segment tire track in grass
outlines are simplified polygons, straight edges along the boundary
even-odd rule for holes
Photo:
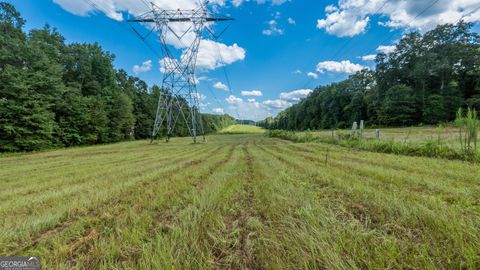
[[[112,196],[104,201],[90,207],[81,211],[77,214],[73,214],[65,215],[64,219],[59,221],[52,227],[36,233],[31,237],[30,243],[16,249],[10,253],[13,256],[25,251],[38,245],[42,241],[53,235],[60,233],[76,222],[87,216],[99,216],[105,208],[109,208],[111,206],[127,202],[130,196],[139,190],[147,189],[147,188],[155,183],[163,177],[172,175],[193,166],[201,164],[204,160],[203,158],[200,159],[190,160],[180,163],[181,159],[175,159],[168,164],[175,164],[179,163],[178,165],[170,170],[164,171],[159,174],[154,176],[153,179],[139,180],[139,184],[133,189],[120,191],[120,193]],[[220,151],[222,147],[216,147],[213,151],[205,152],[205,156],[216,154]],[[116,198],[111,201],[110,198]],[[126,190],[128,187],[124,187]]]
[[[250,153],[248,149],[248,143],[244,143],[243,148],[245,162],[247,166],[245,187],[245,191],[247,194],[246,202],[245,203],[245,207],[240,217],[239,223],[242,230],[241,237],[241,241],[242,257],[244,265],[247,269],[255,269],[254,264],[254,259],[248,246],[250,230],[247,223],[249,218],[252,214],[252,210],[254,202],[254,195],[252,187],[252,182],[255,178],[255,174],[253,164],[253,158]]]
[[[271,149],[275,144],[262,144],[257,147],[255,152],[258,157],[259,168],[267,177],[260,182],[260,196],[263,204],[257,204],[259,211],[264,213],[264,220],[265,228],[261,230],[262,234],[257,241],[257,251],[261,259],[261,268],[270,269],[354,269],[349,258],[335,247],[337,242],[334,236],[330,232],[334,216],[330,209],[318,203],[318,196],[323,196],[324,191],[328,191],[329,187],[322,183],[314,183],[312,189],[312,184],[315,180],[311,176],[300,171],[301,166],[288,163],[288,158],[297,160],[294,155],[279,158],[272,152],[268,152],[265,148]]]
[[[201,174],[206,175],[194,182],[184,182],[191,176],[181,176],[178,180],[182,181],[182,186],[188,185],[188,191],[178,196],[167,198],[168,204],[161,202],[159,207],[160,223],[150,231],[149,237],[145,243],[136,246],[143,251],[140,259],[133,264],[129,262],[124,263],[111,260],[111,266],[129,269],[212,269],[213,256],[211,252],[225,241],[217,241],[223,234],[222,223],[223,217],[229,213],[233,204],[231,203],[236,192],[243,187],[241,179],[243,159],[239,144],[232,145],[229,151],[225,151],[221,158],[212,156],[211,163],[216,162],[218,167],[219,162],[223,163],[215,170],[206,167],[201,169]],[[204,182],[201,190],[196,189],[199,182]]]
[[[208,173],[205,175],[200,175],[196,180],[194,184],[193,184],[198,192],[201,192],[205,188],[206,182],[215,172],[221,168],[231,160],[234,152],[237,146],[233,144],[230,148],[226,156],[226,158],[216,163],[208,169]],[[153,218],[154,222],[154,226],[150,229],[149,236],[152,237],[157,232],[159,227],[163,230],[164,227],[172,224],[175,220],[175,214],[182,210],[178,209],[175,213],[172,213],[167,215],[164,213],[168,212],[164,210],[155,214]]]
[[[256,269],[253,256],[249,247],[249,239],[251,232],[247,222],[252,217],[254,200],[254,194],[252,184],[255,179],[255,174],[253,164],[253,159],[248,148],[248,141],[241,144],[241,150],[243,157],[238,161],[246,166],[239,174],[239,181],[243,181],[241,189],[231,200],[231,209],[235,209],[234,212],[225,216],[223,221],[225,228],[217,239],[225,239],[219,246],[213,247],[212,253],[212,269]],[[239,262],[232,258],[240,258]]]

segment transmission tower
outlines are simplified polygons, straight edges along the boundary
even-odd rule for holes
[[[163,125],[166,125],[166,139],[168,143],[179,120],[183,119],[188,128],[193,141],[197,143],[197,137],[202,136],[205,142],[205,134],[200,112],[200,96],[196,86],[195,72],[200,43],[207,30],[211,33],[210,24],[217,22],[234,20],[232,18],[211,16],[207,8],[208,2],[202,2],[197,9],[187,10],[166,10],[152,3],[150,11],[128,22],[145,23],[154,23],[153,29],[158,31],[163,55],[162,64],[163,79],[162,88],[158,103],[155,122],[152,133],[152,141],[155,140]],[[171,44],[178,44],[181,48],[181,53],[178,57],[178,49],[172,48]],[[184,109],[189,110],[185,114]]]

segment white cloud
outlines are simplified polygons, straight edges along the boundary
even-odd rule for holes
[[[53,0],[67,11],[80,16],[86,16],[95,11],[103,12],[106,16],[119,21],[124,20],[121,12],[126,12],[134,16],[139,16],[148,11],[148,7],[137,0],[89,0],[94,4],[90,5],[85,1],[61,0]],[[210,40],[202,40],[200,45],[197,64],[198,69],[212,70],[222,66],[231,64],[245,59],[245,50],[236,44],[228,45]],[[180,41],[170,30],[166,37],[167,43],[178,49],[183,49],[183,55],[178,59],[184,59],[188,46],[194,40],[195,36],[192,32],[182,35],[191,30],[191,23],[176,23],[170,25],[171,29],[183,37]],[[188,10],[198,8],[198,0],[151,0],[154,4],[167,10],[186,9]],[[228,2],[224,0],[215,0],[209,2],[214,6],[223,6]]]
[[[220,90],[229,91],[229,90],[228,86],[222,83],[222,82],[218,82],[214,84],[213,87]]]
[[[296,24],[296,21],[292,18],[288,18],[287,20],[289,24],[294,25]]]
[[[332,5],[325,7],[326,17],[317,21],[317,28],[324,29],[329,33],[340,37],[349,36],[354,36],[363,33],[366,29],[373,15],[382,15],[387,20],[379,24],[392,28],[416,29],[424,32],[434,28],[437,24],[454,23],[458,21],[462,18],[468,22],[476,22],[480,21],[480,12],[478,0],[440,0],[436,2],[428,1],[403,1],[381,0],[339,0],[337,5]]]
[[[209,40],[202,40],[200,44],[199,51],[197,59],[197,67],[199,71],[204,71],[213,70],[220,67],[231,64],[238,61],[244,61],[246,53],[244,49],[235,44],[231,46],[228,46],[224,44]],[[164,58],[160,60],[160,69],[162,73],[171,70],[175,70],[175,67],[180,64],[178,60],[173,58]],[[180,59],[186,59],[185,51]]]
[[[197,92],[198,93],[192,93],[192,97],[199,99],[197,100],[201,102],[202,102],[206,100],[207,98],[206,96],[202,94]]]
[[[321,73],[330,72],[334,73],[351,74],[355,73],[362,70],[367,68],[361,65],[352,63],[348,60],[345,60],[340,62],[334,61],[326,61],[318,63],[317,67],[317,71]]]
[[[267,23],[269,27],[269,28],[262,31],[262,34],[267,36],[276,35],[282,35],[284,34],[284,30],[279,28],[278,25],[277,21],[273,19],[268,22]]]
[[[60,0],[52,0],[56,3],[62,7],[62,8],[71,13],[80,16],[86,16],[90,14],[95,9],[86,1],[82,1]],[[120,7],[116,1],[112,0],[92,0],[93,4],[110,18],[121,22],[124,18],[120,12]]]
[[[317,29],[325,29],[329,33],[341,37],[351,37],[364,32],[368,23],[370,19],[367,17],[349,16],[349,14],[343,11],[335,11],[327,15],[327,19],[321,19],[317,21]]]
[[[263,96],[263,93],[261,91],[257,90],[252,90],[254,91],[242,91],[241,94],[243,96],[257,96],[255,97]]]
[[[396,47],[397,46],[390,46],[380,45],[376,50],[379,52],[383,53],[388,55],[389,54],[395,51]],[[366,55],[361,57],[362,60],[365,61],[372,61],[376,60],[376,54],[372,54],[370,55]]]
[[[281,93],[278,99],[269,99],[262,102],[257,101],[255,98],[249,98],[245,101],[232,95],[225,100],[230,104],[227,110],[228,113],[235,116],[240,119],[261,120],[266,118],[266,117],[274,115],[298,102],[302,99],[308,96],[312,91],[311,89],[300,89],[295,91],[285,92]]]
[[[214,108],[213,110],[212,108],[212,112],[216,114],[223,114],[225,113],[223,108]]]
[[[235,104],[243,102],[243,99],[237,97],[233,95],[230,95],[229,97],[225,99],[227,103],[231,104]]]
[[[396,48],[396,46],[388,46],[380,45],[377,49],[377,51],[381,52],[385,54],[389,54],[393,52]]]
[[[284,92],[280,94],[280,99],[285,101],[292,102],[297,102],[304,98],[306,98],[309,94],[313,92],[313,90],[309,89],[300,89],[298,90],[297,90],[289,92]]]
[[[166,57],[159,60],[160,70],[160,72],[165,73],[169,72],[176,71],[176,67],[179,63],[177,59],[175,59]]]
[[[289,107],[293,105],[293,104],[287,101],[280,99],[276,99],[274,100],[267,100],[263,102],[263,106],[264,105],[270,109],[273,110],[284,110]]]
[[[371,61],[375,60],[377,55],[373,54],[371,55],[366,55],[361,57],[362,60],[365,61]]]
[[[134,65],[132,69],[132,71],[136,74],[137,74],[150,71],[152,68],[152,60],[148,60],[144,62],[143,62],[141,66],[137,65]]]
[[[292,73],[296,75],[302,74],[302,71],[297,69],[298,70],[293,71]]]
[[[113,19],[120,21],[124,19],[121,12],[127,12],[133,15],[138,15],[143,14],[149,10],[147,6],[137,0],[89,0],[89,2],[78,0],[52,0],[56,3],[69,12],[76,15],[83,16],[89,15],[92,11],[97,10],[103,12],[107,16]],[[182,9],[189,10],[199,8],[199,0],[150,0],[147,2],[151,2],[160,7],[167,10],[173,10]],[[245,2],[249,2],[251,0],[210,0],[210,6],[214,9],[230,4],[236,8]],[[272,5],[280,5],[288,1],[286,0],[255,0],[256,3],[263,4],[270,1]]]
[[[238,61],[242,61],[245,59],[246,53],[245,49],[241,48],[236,43],[230,46],[210,40],[201,40],[197,61],[197,67],[202,70],[213,70],[222,66],[231,64]]]
[[[338,10],[338,8],[334,5],[329,5],[325,8],[325,12],[328,13],[332,13]]]
[[[319,78],[318,74],[317,74],[313,72],[308,72],[307,75],[308,76],[314,79],[318,79]]]

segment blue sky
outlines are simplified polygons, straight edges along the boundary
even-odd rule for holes
[[[364,67],[374,68],[374,63],[369,59],[381,49],[387,51],[404,33],[412,30],[427,31],[439,23],[455,22],[460,18],[475,22],[480,21],[480,4],[478,0],[431,0],[411,1],[389,0],[249,0],[215,0],[209,7],[237,19],[219,40],[220,46],[204,46],[201,52],[205,61],[203,71],[197,74],[204,112],[228,113],[237,118],[259,120],[275,114],[306,96],[314,87],[345,79],[350,74]],[[62,33],[68,42],[98,42],[104,49],[116,54],[115,67],[124,69],[149,83],[161,85],[162,75],[158,57],[128,29],[125,19],[142,12],[147,8],[140,0],[17,0],[11,1],[27,20],[26,29],[39,28],[48,23]],[[189,8],[196,0],[153,0],[159,5],[171,7]],[[215,56],[219,48],[230,63],[225,68],[232,88],[227,90],[228,84],[224,72]],[[159,53],[160,49],[155,36],[151,35],[147,41]],[[87,3],[90,1],[97,4],[97,10]],[[477,23],[475,30],[480,30]],[[218,24],[217,29],[223,28]]]

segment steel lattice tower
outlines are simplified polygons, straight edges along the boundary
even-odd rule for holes
[[[208,24],[221,21],[228,21],[234,19],[223,17],[215,17],[211,16],[207,8],[208,1],[200,4],[197,9],[189,10],[165,10],[152,3],[150,11],[129,22],[146,23],[154,23],[154,28],[158,31],[163,55],[162,64],[162,71],[164,74],[162,85],[162,91],[167,91],[167,93],[161,92],[158,104],[155,122],[152,133],[152,142],[156,138],[162,126],[165,124],[167,132],[167,142],[168,142],[180,118],[184,120],[188,128],[193,141],[196,142],[199,135],[205,140],[203,123],[200,112],[199,100],[200,96],[196,86],[195,72],[197,59],[200,43],[204,35],[205,29],[209,31]],[[174,38],[178,43],[183,45],[183,49],[180,57],[176,58],[169,44]],[[181,24],[180,30],[171,24]],[[188,109],[188,114],[184,113],[184,109]]]

